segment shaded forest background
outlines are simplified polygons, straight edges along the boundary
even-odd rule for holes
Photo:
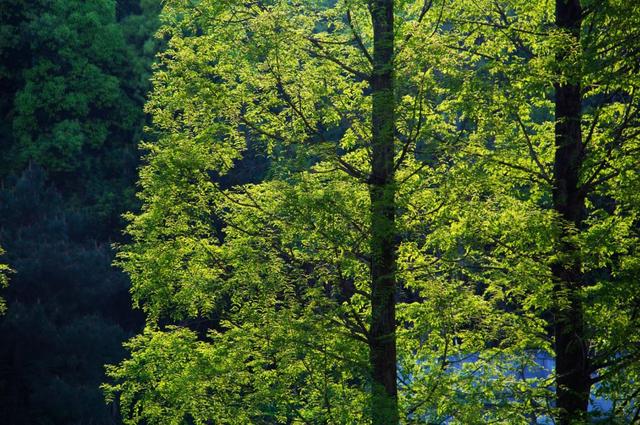
[[[9,0],[0,2],[0,184],[0,244],[6,252],[2,260],[11,266],[10,285],[3,293],[8,308],[0,323],[0,422],[6,424],[118,424],[117,410],[105,404],[99,385],[104,379],[104,363],[120,361],[125,355],[120,343],[141,329],[143,318],[131,310],[127,276],[112,266],[113,244],[122,241],[122,212],[136,208],[135,185],[138,156],[137,146],[145,121],[143,106],[149,86],[150,64],[160,42],[153,38],[161,2],[153,0],[54,0]]]

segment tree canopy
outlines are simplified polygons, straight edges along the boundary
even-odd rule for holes
[[[564,18],[566,3],[497,2],[275,1],[263,2],[166,2],[161,32],[169,41],[153,76],[154,90],[148,105],[159,141],[150,144],[141,176],[142,213],[129,216],[132,244],[122,247],[119,262],[132,278],[134,302],[147,313],[147,330],[128,344],[133,358],[109,369],[117,384],[106,386],[111,395],[119,392],[129,422],[262,423],[382,423],[485,423],[529,423],[556,417],[569,422],[590,416],[623,421],[635,415],[634,372],[637,365],[638,256],[637,185],[637,51],[631,44],[638,31],[638,10],[616,2],[581,5],[573,21]],[[258,145],[269,160],[269,170],[262,182],[224,184],[247,146]],[[582,361],[582,375],[565,383],[539,356],[555,356],[555,363]],[[574,392],[587,383],[587,409],[573,411]],[[376,374],[380,356],[385,358],[397,391]],[[570,219],[564,206],[568,197],[579,199],[579,219]],[[574,342],[562,346],[563,335],[575,335],[588,352],[577,355]],[[578,107],[579,115],[563,117],[561,101]],[[575,118],[584,135],[578,140],[567,123]],[[607,399],[614,407],[600,411],[595,399]],[[561,156],[575,141],[578,152],[571,158]],[[378,405],[397,411],[382,419]],[[389,404],[375,395],[380,384],[383,397],[399,400]]]
[[[626,0],[415,0],[118,0],[78,1],[6,0],[0,6],[0,114],[0,247],[0,286],[6,303],[0,303],[0,416],[13,424],[414,424],[640,424],[640,179],[638,157],[640,149],[640,6]]]

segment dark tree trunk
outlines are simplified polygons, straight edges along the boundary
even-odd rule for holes
[[[396,275],[395,189],[394,172],[394,142],[395,120],[393,61],[394,46],[393,21],[393,0],[372,0],[371,7],[374,39],[373,60],[373,71],[371,79],[372,99],[372,167],[369,185],[371,204],[371,302],[372,310],[370,328],[370,360],[373,381],[371,402],[372,424],[377,425],[392,425],[398,423],[396,337],[395,303]]]
[[[569,78],[568,82],[555,85],[555,145],[553,203],[562,220],[561,240],[557,248],[560,259],[551,267],[556,282],[554,292],[556,304],[555,315],[556,387],[556,405],[560,410],[557,425],[567,425],[583,419],[587,412],[591,382],[590,381],[588,343],[585,336],[583,309],[580,291],[584,283],[577,247],[568,239],[572,231],[579,231],[583,224],[585,208],[585,198],[580,186],[579,177],[584,157],[584,150],[581,127],[581,113],[582,101],[581,86],[578,78]],[[558,27],[567,31],[579,40],[582,17],[582,12],[579,0],[556,0],[556,23]],[[562,64],[565,55],[558,55],[558,61]],[[579,75],[578,71],[569,74]]]

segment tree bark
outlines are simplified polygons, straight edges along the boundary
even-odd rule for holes
[[[394,92],[393,57],[394,51],[393,0],[372,0],[370,7],[373,25],[374,44],[373,51],[373,70],[370,84],[372,92],[372,167],[369,182],[369,188],[371,204],[371,313],[369,350],[372,375],[371,413],[373,425],[392,425],[399,422],[397,390],[396,321],[395,317],[396,265],[395,199],[394,158],[395,105]]]
[[[555,83],[555,143],[553,205],[562,220],[561,226],[560,241],[557,248],[560,259],[551,266],[555,281],[554,295],[556,304],[554,321],[556,361],[556,406],[559,410],[557,425],[566,425],[578,422],[585,418],[587,413],[591,383],[590,379],[588,345],[585,332],[583,307],[580,293],[584,283],[578,249],[570,239],[571,233],[580,230],[583,225],[585,210],[585,197],[579,182],[580,171],[584,160],[584,147],[582,138],[581,121],[582,96],[579,78],[569,78],[567,82]],[[582,18],[582,10],[579,0],[556,0],[556,23],[559,28],[567,31],[579,41]],[[561,65],[566,56],[561,54],[556,58]],[[571,74],[579,75],[579,71]]]

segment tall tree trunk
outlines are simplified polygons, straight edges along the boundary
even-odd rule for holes
[[[373,71],[371,80],[372,98],[372,167],[369,185],[371,204],[371,316],[369,349],[373,381],[371,400],[372,421],[374,425],[392,425],[398,423],[396,335],[395,304],[396,276],[395,188],[394,169],[394,142],[395,120],[393,61],[394,48],[393,7],[393,0],[372,0],[371,5],[374,38],[373,59]]]
[[[578,254],[578,248],[568,239],[573,229],[579,231],[583,224],[585,208],[585,198],[580,186],[579,177],[584,158],[584,148],[582,139],[581,120],[582,95],[580,82],[570,78],[566,83],[555,83],[555,145],[553,201],[555,209],[563,219],[560,244],[557,248],[561,259],[551,266],[556,282],[554,293],[556,304],[555,312],[556,390],[556,405],[560,410],[557,425],[567,425],[583,419],[587,412],[591,384],[590,380],[588,346],[585,334],[583,308],[580,291],[584,283],[584,279]],[[566,30],[579,40],[582,20],[582,10],[579,0],[556,0],[556,23],[560,29]],[[557,58],[561,64],[565,56],[561,54]]]

